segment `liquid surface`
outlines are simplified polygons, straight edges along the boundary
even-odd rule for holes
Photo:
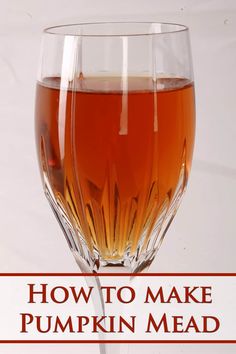
[[[44,179],[48,180],[53,196],[59,203],[64,213],[80,239],[87,244],[91,252],[97,251],[103,260],[110,261],[123,259],[125,253],[134,254],[142,246],[148,243],[153,231],[165,208],[165,214],[170,207],[181,177],[183,181],[182,191],[186,184],[191,164],[194,139],[195,120],[193,84],[186,79],[174,78],[163,78],[154,83],[151,78],[130,78],[125,83],[119,78],[87,78],[68,84],[56,77],[46,79],[37,85],[36,114],[36,134],[39,160]]]

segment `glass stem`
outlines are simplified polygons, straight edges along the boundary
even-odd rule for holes
[[[100,345],[100,354],[128,354],[129,350],[129,344],[121,343],[103,343],[101,344]],[[100,273],[107,273],[111,274],[118,273],[126,274],[124,273],[130,273],[130,269],[127,267],[123,266],[119,266],[107,265],[108,266],[100,267],[99,272]],[[101,305],[104,310],[104,316],[108,315],[107,314],[107,310],[106,309],[107,305],[104,298],[102,292],[100,298],[102,303]],[[112,278],[110,276],[110,286],[116,286],[117,284],[117,275]],[[104,284],[102,284],[105,277],[101,275],[98,279],[101,287]],[[126,276],[127,282],[129,284],[131,280],[129,276]],[[121,314],[122,314],[122,309],[120,310]]]
[[[95,312],[96,316],[108,316],[107,306],[108,306],[106,302],[102,290],[101,292],[101,287],[107,285],[107,282],[104,280],[108,278],[105,276],[101,276],[86,276],[85,278],[88,286],[94,287],[94,291],[92,293],[92,298]],[[129,348],[129,344],[121,343],[99,343],[100,354],[128,354]],[[111,277],[109,277],[109,286],[117,286],[117,276],[112,277],[112,274],[117,273],[128,273],[129,269],[122,267],[116,267],[112,266],[112,267],[107,266],[99,269],[99,273],[107,273],[111,274]],[[104,332],[98,332],[98,340],[103,340],[110,339]],[[130,277],[126,276],[127,280],[126,284],[130,284]],[[121,311],[122,314],[122,308]]]

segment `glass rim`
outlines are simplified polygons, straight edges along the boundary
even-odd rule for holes
[[[43,33],[52,35],[61,36],[85,37],[133,37],[150,36],[168,34],[175,34],[183,32],[189,32],[189,27],[185,25],[177,23],[156,21],[100,21],[98,22],[83,22],[67,24],[62,24],[48,27],[43,30]],[[109,25],[119,25],[117,24],[130,25],[159,25],[168,26],[171,28],[168,30],[160,31],[154,32],[156,31],[146,32],[145,31],[134,33],[106,33],[100,34],[94,33],[90,34],[76,33],[70,33],[67,29],[71,27],[75,27],[75,26],[83,28],[83,27]],[[65,29],[65,32],[59,32],[60,29]]]

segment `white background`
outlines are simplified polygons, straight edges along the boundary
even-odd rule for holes
[[[0,177],[0,272],[74,272],[78,270],[60,229],[43,195],[37,165],[34,140],[34,98],[41,29],[49,25],[71,22],[102,20],[145,20],[178,22],[190,26],[195,75],[197,114],[197,133],[193,167],[188,189],[177,216],[170,229],[151,270],[162,272],[235,272],[236,221],[235,212],[236,188],[236,160],[235,155],[236,121],[236,0],[231,0],[0,0],[0,164],[1,168]],[[155,354],[206,353],[235,353],[236,346],[173,346],[149,346],[148,348],[139,346],[140,354],[144,350]],[[0,353],[8,354],[19,353],[60,353],[59,346],[0,346]],[[71,346],[61,348],[61,352],[74,353],[85,350],[94,353],[99,349],[95,346]],[[132,347],[132,351],[137,352],[137,348]]]

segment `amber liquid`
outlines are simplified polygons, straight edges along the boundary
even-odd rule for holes
[[[125,253],[135,254],[142,238],[142,244],[147,244],[158,219],[163,211],[164,206],[170,207],[181,176],[184,172],[184,187],[187,180],[190,168],[193,150],[195,121],[193,84],[187,80],[174,78],[159,79],[156,84],[149,78],[129,78],[126,84],[126,91],[122,90],[122,81],[118,78],[95,78],[79,79],[65,90],[59,78],[48,78],[37,85],[36,115],[36,131],[39,160],[44,179],[50,184],[51,192],[70,222],[78,237],[83,240],[91,251],[96,250],[105,261],[113,261],[122,259]]]

